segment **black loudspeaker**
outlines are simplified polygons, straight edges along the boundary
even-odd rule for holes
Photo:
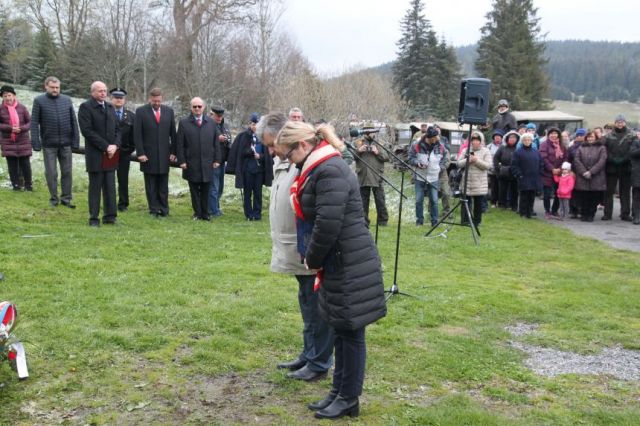
[[[491,80],[482,78],[469,78],[462,80],[461,85],[460,98],[458,116],[458,123],[485,125],[487,121],[491,84]]]

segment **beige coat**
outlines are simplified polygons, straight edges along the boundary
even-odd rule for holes
[[[492,166],[492,156],[488,148],[483,145],[476,151],[471,151],[477,160],[470,165],[469,176],[467,186],[467,194],[471,196],[487,195],[488,191],[488,179],[487,175],[489,170]],[[465,168],[465,174],[466,172],[466,153],[467,149],[465,149],[457,163],[459,168]],[[465,176],[463,175],[461,182],[461,190],[463,190]]]
[[[297,250],[297,237],[294,212],[290,203],[289,190],[298,172],[294,164],[275,158],[273,167],[274,177],[271,189],[269,213],[272,242],[272,250],[271,271],[281,273],[300,275],[312,275],[316,272],[305,268],[301,261],[301,257]]]

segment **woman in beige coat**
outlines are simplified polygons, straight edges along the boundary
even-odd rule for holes
[[[469,167],[467,167],[466,152],[468,148],[464,150],[457,163],[458,168],[463,169],[464,173],[462,177],[462,188],[463,192],[467,170],[469,174],[467,183],[466,194],[469,201],[469,206],[472,213],[472,220],[476,228],[480,225],[482,217],[482,201],[488,192],[488,172],[492,165],[492,157],[490,152],[486,147],[484,141],[484,136],[479,132],[475,131],[471,133],[470,143],[471,147],[471,152],[469,156]],[[467,222],[467,218],[463,216],[463,222]]]

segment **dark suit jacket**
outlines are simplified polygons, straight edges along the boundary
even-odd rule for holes
[[[119,125],[118,127],[114,106],[106,101],[104,109],[95,99],[91,98],[80,105],[78,119],[80,130],[85,139],[85,159],[87,172],[98,172],[105,171],[102,166],[103,153],[107,151],[108,145],[116,144],[119,148],[121,144]],[[105,170],[113,170],[118,166],[116,161],[115,166]]]
[[[212,177],[213,163],[216,162],[221,163],[220,144],[215,142],[216,130],[216,123],[209,117],[203,116],[202,126],[198,127],[194,116],[190,115],[180,120],[177,135],[177,150],[178,164],[187,163],[187,169],[182,171],[183,178],[191,182],[210,182]]]
[[[140,168],[142,172],[152,174],[169,174],[169,154],[175,154],[176,132],[173,109],[167,106],[162,105],[160,112],[160,123],[156,123],[155,116],[151,105],[147,104],[138,108],[135,113],[134,130],[134,139],[137,156],[147,155],[149,161],[140,164]]]

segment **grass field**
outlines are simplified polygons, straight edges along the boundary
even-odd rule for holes
[[[158,220],[147,215],[141,181],[133,179],[131,210],[118,216],[119,226],[95,229],[87,226],[86,175],[77,169],[74,187],[78,209],[51,208],[40,171],[34,193],[19,193],[0,188],[0,269],[7,277],[0,285],[0,298],[16,302],[22,316],[16,333],[25,342],[32,377],[20,383],[6,364],[0,364],[0,424],[309,424],[315,422],[305,404],[328,392],[330,380],[310,384],[290,381],[274,365],[297,354],[301,346],[301,321],[296,299],[297,285],[292,277],[269,273],[270,241],[268,221],[245,222],[235,190],[228,189],[223,208],[225,215],[210,223],[192,222],[189,198],[173,191],[170,217]],[[640,384],[610,377],[566,375],[545,379],[522,366],[525,355],[508,344],[512,340],[586,354],[617,345],[640,350],[640,254],[616,250],[539,221],[524,221],[510,213],[492,210],[483,220],[481,246],[473,246],[468,228],[454,228],[447,238],[424,239],[425,229],[412,226],[412,200],[405,210],[398,278],[400,289],[420,298],[393,297],[388,306],[388,316],[369,328],[367,374],[359,424],[636,424],[639,417]],[[396,229],[393,223],[380,231],[379,242],[387,289],[392,283]],[[503,327],[520,322],[541,324],[538,335],[513,338]],[[179,187],[179,177],[170,178]]]
[[[612,123],[616,115],[623,114],[630,126],[637,126],[640,122],[640,104],[635,104],[627,102],[599,102],[592,104],[584,104],[579,102],[561,101],[555,100],[553,103],[556,110],[575,115],[581,116],[585,118],[585,127],[592,128],[598,126],[603,126],[607,123]]]

